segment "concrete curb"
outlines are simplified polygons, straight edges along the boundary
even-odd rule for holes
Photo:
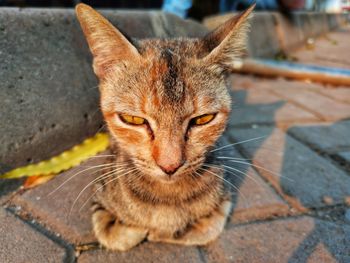
[[[61,152],[80,142],[85,138],[96,133],[102,127],[102,119],[99,111],[97,81],[92,71],[90,53],[74,14],[73,10],[61,9],[30,9],[0,8],[0,99],[1,103],[0,126],[0,174],[12,168],[48,158]],[[107,18],[132,37],[139,38],[162,37],[201,36],[208,32],[206,28],[200,24],[192,21],[186,21],[169,14],[165,14],[157,11],[143,12],[139,11],[119,10],[117,11],[101,11]]]
[[[350,14],[334,14],[303,12],[297,12],[293,13],[288,17],[276,12],[258,12],[253,15],[250,36],[248,43],[248,52],[251,57],[272,57],[281,52],[282,51],[287,52],[295,49],[303,44],[307,39],[307,38],[319,36],[337,28],[344,24],[350,20]],[[208,17],[202,22],[208,29],[212,30],[233,16],[234,16],[234,12],[229,14]]]

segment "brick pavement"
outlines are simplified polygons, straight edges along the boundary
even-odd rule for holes
[[[17,262],[63,262],[61,261],[72,259],[69,255],[69,251],[65,251],[67,250],[59,244],[50,239],[35,229],[30,227],[20,219],[2,208],[0,208],[0,262],[6,263]]]
[[[350,245],[350,225],[339,225],[329,222],[309,217],[294,217],[292,218],[261,222],[244,225],[232,226],[225,231],[218,241],[210,245],[204,249],[207,258],[207,262],[316,262],[349,262],[350,258],[350,254],[346,252]]]
[[[234,209],[225,230],[219,239],[206,247],[182,247],[164,244],[156,244],[145,242],[127,253],[111,253],[97,246],[90,228],[90,217],[88,205],[79,212],[80,208],[93,192],[88,187],[75,204],[69,217],[69,212],[80,191],[94,178],[93,169],[78,174],[54,193],[50,194],[66,180],[78,172],[100,163],[102,158],[91,159],[73,170],[63,173],[47,183],[31,190],[19,191],[0,210],[0,262],[7,262],[55,262],[256,262],[350,262],[350,171],[344,163],[350,163],[350,89],[343,87],[329,87],[324,85],[280,79],[263,79],[251,76],[232,75],[233,84],[232,95],[234,100],[233,111],[225,137],[227,143],[233,143],[265,135],[262,139],[235,145],[238,147],[224,150],[222,155],[251,159],[252,165],[234,162],[230,163],[234,168],[239,169],[245,174],[228,175],[228,180],[235,184],[240,191],[233,194]],[[344,54],[344,63],[348,63]]]
[[[350,31],[350,27],[346,26],[335,32],[329,33],[318,38],[312,45],[308,44],[293,53],[293,57],[297,59],[299,62],[319,65],[332,67],[345,68],[350,69],[350,57],[348,53],[345,53],[348,47],[348,39]]]

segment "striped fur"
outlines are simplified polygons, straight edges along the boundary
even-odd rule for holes
[[[112,147],[115,157],[112,161],[119,165],[128,164],[114,175],[96,184],[97,193],[94,207],[93,222],[94,231],[100,243],[112,250],[127,250],[144,240],[167,242],[186,245],[204,245],[216,239],[223,229],[232,205],[223,184],[221,169],[215,168],[204,168],[203,164],[216,164],[214,153],[210,152],[225,128],[231,106],[231,102],[225,83],[226,72],[244,47],[247,28],[246,20],[253,8],[232,19],[203,39],[147,39],[138,41],[129,39],[93,9],[80,3],[75,10],[94,58],[93,68],[100,81],[101,108],[111,136]],[[136,126],[127,124],[120,118],[120,113],[141,117],[147,120],[146,125]],[[205,125],[197,126],[192,125],[191,119],[204,114],[215,114],[214,119]],[[176,167],[171,175],[161,167]]]

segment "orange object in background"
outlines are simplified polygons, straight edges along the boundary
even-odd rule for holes
[[[52,174],[49,174],[51,175],[41,175],[28,177],[25,181],[23,185],[24,189],[27,189],[32,188],[39,185],[43,184],[50,180],[56,175]]]

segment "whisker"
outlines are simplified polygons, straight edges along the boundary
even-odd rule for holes
[[[115,173],[125,168],[121,167],[120,167],[118,168],[113,169],[115,170],[109,171],[105,173],[100,176],[99,176],[90,182],[81,190],[76,198],[73,203],[70,210],[69,215],[70,215],[76,203],[79,199],[83,193],[87,188],[91,186],[95,183],[99,181],[101,181],[114,175],[114,173]],[[109,166],[108,168],[110,168]]]
[[[198,177],[199,177],[203,176],[195,170],[193,170],[191,174],[192,178],[193,177],[195,176],[192,174],[195,173]],[[234,194],[234,192],[230,191],[227,190],[228,193],[230,194]],[[207,170],[202,168],[198,168],[198,170],[200,170],[207,171]],[[219,206],[219,203],[218,204]]]
[[[115,181],[123,176],[124,176],[131,173],[132,172],[138,169],[136,168],[134,168],[130,170],[123,174],[119,175],[116,177],[107,182],[100,187],[85,201],[81,207],[80,206],[79,212],[81,212],[81,211],[92,197],[95,196],[95,195],[97,192],[108,184],[114,181]]]
[[[239,188],[227,180],[225,178],[221,177],[208,169],[198,168],[201,169],[212,174],[218,178],[222,180],[231,186],[240,194],[241,194],[245,201],[246,202],[247,202],[247,198],[246,197],[239,189]],[[209,168],[214,168],[209,165],[205,164],[202,165]]]
[[[108,125],[104,124],[98,129],[98,131],[96,133],[102,132],[100,131],[102,130]]]
[[[259,151],[263,150],[261,151],[268,151],[279,156],[283,156],[284,152],[285,151],[280,151],[270,147],[259,145],[253,146],[249,146],[245,145],[243,150],[248,149],[258,149]],[[224,151],[233,150],[231,149],[224,149]],[[249,153],[248,150],[247,152]]]
[[[261,169],[266,171],[280,178],[284,178],[290,181],[290,182],[294,182],[295,181],[283,175],[277,173],[261,166],[253,164],[253,163],[244,162],[236,160],[233,160],[229,158],[225,157],[218,156],[220,157],[216,157],[222,159],[226,159],[231,162],[244,164],[249,165],[250,165],[257,168],[257,169]]]
[[[251,167],[256,167],[257,170],[262,169],[260,170],[264,170],[272,174],[273,175],[277,176],[278,178],[282,178],[287,180],[293,183],[295,183],[299,182],[292,179],[291,178],[284,175],[279,174],[272,171],[261,166],[253,164],[254,163],[247,163],[234,160],[228,160],[234,163],[241,163],[245,164],[253,166]],[[309,187],[316,190],[325,190],[321,187],[318,187],[315,185],[310,185]],[[263,179],[264,178],[266,177],[262,175]],[[262,173],[259,170],[260,174]]]
[[[100,86],[96,85],[98,86],[93,86],[87,89],[96,89]]]
[[[217,168],[230,173],[236,176],[239,176],[231,171],[225,170],[227,169],[225,169],[221,167],[226,165],[205,165],[208,167]],[[252,178],[250,178],[251,177],[247,174],[239,170],[236,171],[240,172],[243,176],[246,176],[251,179],[251,180],[256,181]],[[227,167],[225,168],[230,168],[232,167],[225,166]],[[236,168],[232,168],[233,169],[231,170],[235,169]],[[257,181],[256,183],[258,184]]]
[[[218,158],[221,159],[219,158],[224,159],[224,158],[227,159],[225,158],[229,159],[243,161],[249,161],[254,159],[240,158],[233,157],[227,156],[217,156],[214,158]]]
[[[262,136],[246,140],[234,143],[220,147],[210,151],[213,152],[226,148],[231,147],[235,145],[242,144],[248,142],[257,140],[262,139],[267,137],[267,135],[263,135],[265,136]]]
[[[96,167],[99,165],[80,165],[79,167],[89,168],[92,167]],[[117,164],[117,163],[113,161],[114,162],[112,162],[108,164],[118,165],[120,164]]]
[[[93,197],[94,197],[97,192],[108,184],[116,180],[117,180],[123,176],[124,176],[131,173],[132,172],[133,172],[138,169],[136,168],[134,168],[132,169],[127,172],[123,174],[119,175],[116,177],[112,179],[100,187],[85,201],[81,207],[80,206],[79,213],[81,212],[81,211],[85,206],[91,199]]]
[[[229,171],[225,169],[224,170],[236,176],[239,176],[236,174],[232,172],[235,171],[242,175],[242,176],[246,176],[247,178],[252,180],[255,184],[261,188],[262,188],[262,185],[252,176],[247,173],[243,172],[240,170],[239,169],[224,165],[219,165],[222,167],[224,167],[233,171]]]
[[[107,164],[103,164],[90,167],[86,169],[82,170],[78,172],[72,176],[70,177],[61,184],[54,190],[47,195],[48,196],[49,196],[57,191],[62,187],[68,182],[70,181],[78,175],[89,170],[90,170],[102,167],[106,168],[110,166],[115,165],[114,163],[109,163]]]

